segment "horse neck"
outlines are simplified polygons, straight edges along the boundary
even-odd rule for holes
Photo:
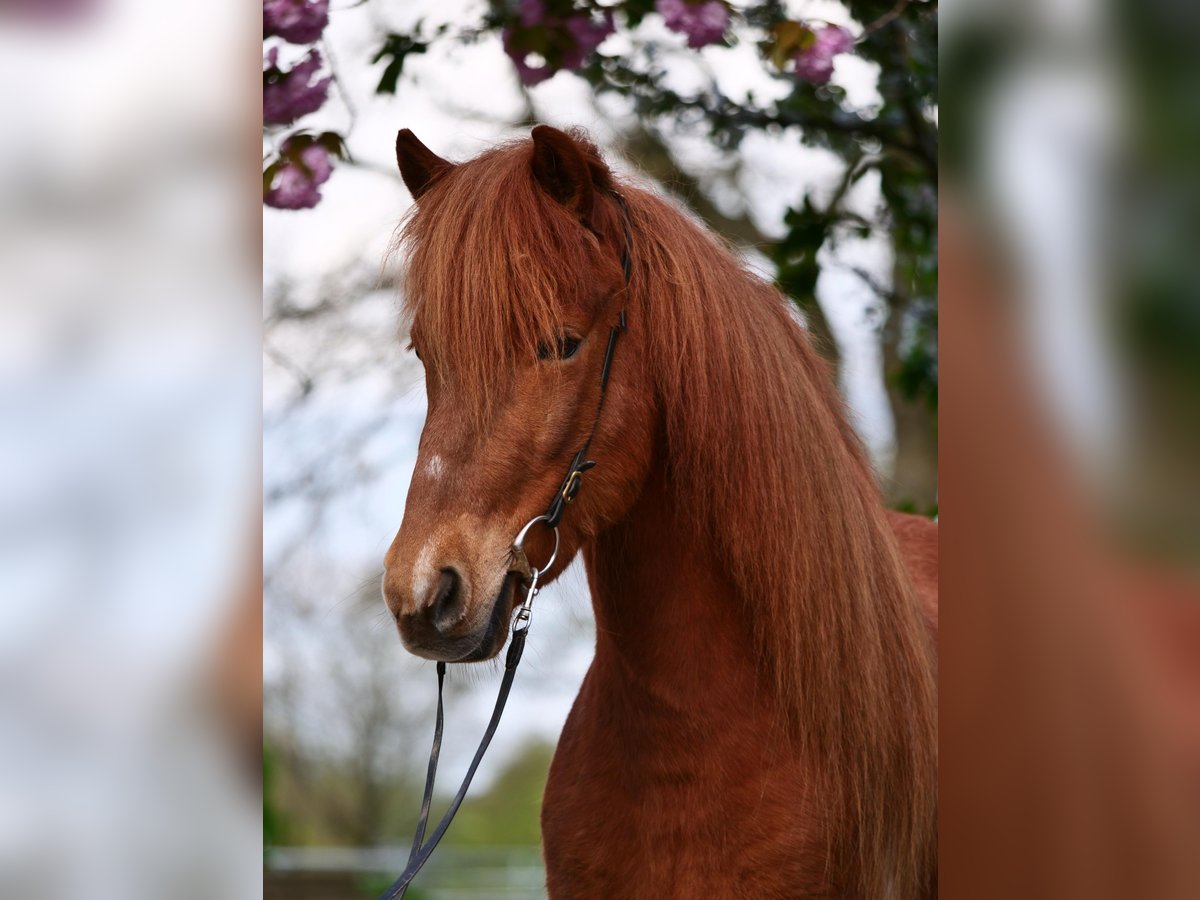
[[[764,695],[757,688],[758,671],[751,652],[753,623],[747,620],[712,540],[685,518],[669,488],[663,463],[655,465],[629,515],[605,532],[585,552],[595,611],[597,634],[597,660],[612,673],[634,681],[661,704],[699,716],[708,710],[727,715],[745,706],[747,697]]]

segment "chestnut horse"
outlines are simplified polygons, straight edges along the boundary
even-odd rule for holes
[[[662,199],[617,180],[584,136],[539,125],[531,138],[500,146],[460,165],[438,158],[405,129],[396,140],[400,174],[418,202],[401,235],[408,251],[405,299],[413,346],[425,365],[429,412],[400,530],[385,559],[384,594],[406,648],[422,657],[450,661],[485,660],[500,652],[519,593],[509,551],[517,529],[544,510],[585,437],[595,428],[588,455],[598,463],[561,522],[562,550],[542,581],[553,580],[577,552],[583,552],[598,626],[595,656],[561,736],[546,786],[542,819],[548,890],[553,898],[920,898],[936,893],[937,763],[935,668],[937,526],[887,511],[822,360],[781,294],[746,271],[718,240]],[[608,336],[624,307],[628,318],[597,419]],[[531,560],[550,556],[550,532],[536,527],[528,543]],[[632,264],[628,285],[621,269],[626,204]]]

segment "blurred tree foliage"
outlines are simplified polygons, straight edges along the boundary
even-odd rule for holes
[[[264,848],[289,844],[402,844],[410,838],[420,800],[420,786],[404,780],[376,788],[378,797],[387,801],[387,815],[368,833],[362,833],[352,775],[344,766],[327,764],[322,777],[300,784],[286,784],[290,769],[280,766],[275,751],[264,745]],[[540,842],[540,809],[554,744],[537,741],[521,747],[485,791],[473,791],[465,801],[444,841],[446,846],[481,847],[539,846]],[[433,820],[438,820],[448,800],[448,796],[435,797]],[[303,802],[296,792],[302,792],[318,802]]]
[[[668,0],[519,0],[493,0],[481,22],[464,29],[387,36],[376,58],[389,60],[378,90],[393,93],[406,56],[440,40],[471,40],[499,31],[522,79],[531,84],[561,70],[585,79],[599,96],[616,94],[632,104],[642,130],[629,141],[638,147],[637,161],[663,164],[667,133],[678,128],[707,135],[717,146],[734,152],[749,133],[787,134],[803,144],[832,151],[845,162],[843,179],[827,203],[807,197],[786,213],[783,239],[770,241],[744,222],[731,222],[686,188],[683,196],[711,225],[735,242],[764,250],[776,266],[778,284],[806,315],[820,348],[836,363],[836,347],[815,297],[819,251],[846,235],[864,235],[882,227],[895,251],[891,284],[883,285],[860,273],[881,300],[886,314],[879,318],[888,389],[897,425],[897,459],[890,499],[928,507],[936,498],[937,332],[937,211],[938,133],[937,3],[917,0],[847,0],[846,9],[861,26],[851,52],[878,66],[879,105],[866,109],[850,107],[840,86],[799,76],[798,61],[826,25],[818,20],[791,20],[784,2],[770,0],[733,9],[718,0],[678,1],[674,8],[695,11],[714,4],[724,10],[730,25],[717,38],[684,22],[673,26]],[[679,47],[638,37],[634,29],[655,12],[665,15],[669,26],[709,45],[731,48],[756,36],[763,69],[788,89],[781,100],[750,98],[738,103],[724,95],[715,76],[703,88],[683,93],[671,87],[668,68]],[[600,49],[571,56],[571,35],[583,28],[624,32],[632,38],[633,52],[615,53]],[[885,209],[876,221],[867,221],[845,201],[852,187],[865,177],[878,177]],[[684,175],[668,160],[665,165],[673,176]]]
[[[276,760],[270,747],[264,742],[262,767],[263,822],[263,850],[283,844],[285,837],[284,823],[276,807],[275,790]]]
[[[936,0],[842,0],[848,19],[839,24],[792,13],[782,0],[764,0],[734,7],[726,0],[489,0],[477,20],[425,29],[421,19],[409,33],[385,33],[367,59],[378,71],[377,93],[395,95],[409,59],[444,41],[471,42],[498,35],[521,83],[528,87],[564,72],[586,79],[598,97],[617,96],[635,112],[641,132],[665,151],[667,134],[683,130],[708,136],[718,147],[734,153],[750,132],[782,135],[836,154],[844,164],[842,180],[827,202],[807,196],[785,214],[783,239],[768,242],[740,227],[726,236],[764,251],[776,265],[778,284],[804,313],[820,348],[836,362],[836,347],[815,297],[819,253],[847,237],[884,231],[895,253],[892,276],[885,285],[864,272],[858,273],[879,298],[884,315],[877,317],[896,428],[897,455],[889,493],[893,502],[931,503],[936,496],[938,71]],[[275,147],[264,156],[264,202],[283,209],[305,209],[320,203],[320,187],[341,155],[339,135],[325,134],[318,140],[295,123],[325,103],[336,75],[316,76],[322,57],[315,44],[329,21],[328,0],[300,0],[283,8],[264,5],[264,134]],[[728,97],[708,62],[712,54],[752,42],[764,72],[783,89],[769,97]],[[867,107],[851,104],[833,76],[835,57],[850,54],[876,67],[879,101]],[[855,183],[877,177],[884,209],[866,217],[847,202]],[[701,81],[689,90],[678,89],[671,69],[682,53],[709,53],[697,60]],[[278,63],[279,39],[313,47],[303,61],[289,68]],[[661,30],[638,28],[654,15],[676,36],[663,41]],[[710,224],[721,231],[725,216],[709,216]]]
[[[1101,306],[1128,397],[1113,399],[1115,408],[1128,418],[1122,441],[1125,467],[1111,525],[1151,558],[1200,561],[1200,484],[1196,464],[1200,450],[1200,340],[1200,267],[1195,249],[1200,239],[1200,176],[1195,161],[1200,132],[1200,65],[1192,49],[1193,31],[1178,28],[1178,6],[1167,0],[1113,7],[1122,51],[1113,58],[1075,47],[1068,54],[1059,36],[1019,17],[969,17],[960,22],[943,49],[941,62],[955,116],[942,144],[945,175],[964,204],[984,223],[979,227],[1000,272],[1019,280],[1019,257],[1006,242],[1004,224],[996,219],[987,167],[987,139],[993,98],[1017,73],[1039,66],[1074,77],[1123,78],[1117,107],[1127,129],[1106,153],[1104,173],[1112,179],[1095,185],[1112,217],[1101,225],[1103,292],[1093,300]],[[1059,153],[1076,152],[1059,138]]]
[[[462,845],[538,845],[540,841],[540,817],[541,801],[554,748],[554,744],[538,742],[528,744],[518,751],[485,793],[468,797],[455,820],[453,831],[447,834],[447,841]]]

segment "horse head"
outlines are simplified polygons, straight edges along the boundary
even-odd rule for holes
[[[402,523],[386,556],[382,592],[405,646],[416,655],[449,662],[490,659],[502,649],[527,565],[512,548],[517,531],[554,505],[571,507],[560,523],[561,544],[554,563],[539,575],[543,584],[557,577],[584,543],[629,510],[649,469],[655,431],[654,404],[637,309],[628,308],[630,258],[628,213],[611,174],[592,145],[578,136],[540,125],[529,140],[508,144],[458,165],[436,156],[407,129],[397,135],[397,156],[401,175],[417,203],[401,234],[409,255],[403,294],[413,349],[424,364],[428,409]],[[545,519],[531,528],[524,548],[532,565],[545,567],[557,539]],[[627,321],[628,329],[615,353],[611,346]]]

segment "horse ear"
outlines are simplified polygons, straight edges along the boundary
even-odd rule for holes
[[[399,131],[396,140],[396,152],[399,169],[403,179],[414,199],[419,199],[421,195],[455,165],[436,155],[419,140],[412,131],[406,128]]]
[[[582,220],[587,220],[593,211],[594,187],[590,170],[586,159],[578,144],[567,133],[546,125],[538,125],[532,131],[534,150],[532,161],[532,173],[539,185],[552,197],[570,210]]]

